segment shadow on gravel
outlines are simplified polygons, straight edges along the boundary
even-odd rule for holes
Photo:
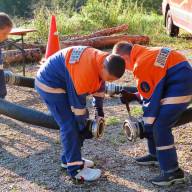
[[[104,140],[99,143],[96,141],[87,141],[85,145],[84,154],[97,162],[97,167],[103,169],[103,175],[98,181],[91,183],[86,183],[82,185],[74,185],[66,174],[66,172],[60,169],[60,163],[59,159],[60,149],[60,144],[55,138],[51,137],[51,134],[59,134],[59,132],[38,127],[34,127],[24,126],[27,124],[21,124],[11,119],[1,117],[1,124],[5,124],[8,128],[6,126],[6,131],[13,132],[16,134],[11,137],[4,134],[0,134],[0,168],[3,170],[9,170],[8,175],[4,174],[3,177],[13,177],[15,182],[22,180],[23,186],[26,181],[37,184],[42,190],[56,191],[60,192],[61,191],[86,192],[90,191],[99,192],[107,192],[126,191],[130,192],[143,191],[166,191],[179,192],[190,191],[191,181],[192,176],[187,173],[188,182],[185,185],[168,188],[157,188],[150,184],[146,178],[153,177],[158,172],[158,168],[152,168],[140,167],[133,162],[133,158],[121,153],[118,149],[118,146],[112,146]],[[28,140],[20,139],[20,135]],[[42,133],[46,130],[46,135]],[[9,183],[7,183],[7,190],[9,186]],[[36,191],[32,189],[31,191]],[[6,191],[5,186],[4,189]]]

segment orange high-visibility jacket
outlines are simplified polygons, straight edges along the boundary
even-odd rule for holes
[[[153,122],[158,115],[159,111],[161,105],[170,104],[176,104],[185,103],[189,102],[192,94],[192,68],[188,62],[185,56],[178,52],[169,48],[150,48],[143,46],[138,45],[134,45],[131,52],[130,59],[130,63],[127,69],[130,69],[133,73],[136,83],[139,94],[143,97],[143,101],[144,117],[146,117]]]
[[[79,114],[80,109],[84,111],[86,104],[86,94],[93,94],[97,92],[97,99],[95,102],[97,106],[94,106],[98,109],[102,109],[102,97],[104,97],[104,89],[104,83],[100,76],[101,71],[103,67],[103,63],[108,53],[90,47],[80,46],[75,46],[73,47],[66,48],[62,50],[51,56],[41,68],[38,72],[37,76],[37,80],[49,87],[53,88],[60,88],[64,89],[68,96],[69,102],[74,112],[76,108]]]
[[[95,92],[100,88],[102,81],[99,76],[100,76],[100,72],[103,67],[103,64],[104,60],[108,54],[109,53],[105,52],[90,47],[86,47],[80,46],[78,47],[73,47],[66,49],[65,48],[63,52],[65,59],[65,64],[72,80],[76,91],[79,95],[84,94],[86,93],[91,94]]]

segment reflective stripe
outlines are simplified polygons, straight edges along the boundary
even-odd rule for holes
[[[0,64],[0,70],[3,70],[4,66],[3,68],[3,64]]]
[[[168,97],[161,100],[161,104],[163,105],[170,104],[177,104],[190,102],[191,98],[192,100],[192,95],[188,96],[184,96],[176,97]]]
[[[96,97],[100,97],[104,98],[105,97],[105,93],[103,92],[97,92],[93,94],[92,95]]]
[[[67,163],[67,166],[72,166],[79,165],[83,165],[83,161],[79,161],[75,162]]]
[[[163,172],[167,173],[171,173],[174,172],[179,169],[178,165],[176,168],[166,171]]]
[[[172,145],[166,146],[156,147],[157,150],[167,150],[175,147],[173,143]]]
[[[66,91],[64,89],[60,88],[53,88],[46,85],[42,83],[36,79],[35,80],[35,85],[42,90],[48,93],[56,93],[57,94],[62,93],[66,93]]]
[[[154,117],[143,117],[144,124],[153,124],[156,118]]]
[[[71,109],[74,114],[78,116],[79,115],[85,115],[87,110],[86,109],[86,108],[81,109],[75,108],[72,106]]]

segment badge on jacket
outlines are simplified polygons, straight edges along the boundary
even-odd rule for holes
[[[140,87],[142,91],[146,93],[150,91],[150,87],[148,83],[146,81],[142,81],[144,82],[141,82]]]
[[[71,64],[73,64],[79,61],[81,56],[83,52],[87,47],[88,46],[76,46],[78,47],[74,47],[71,54],[69,62]]]
[[[157,66],[163,68],[164,68],[165,65],[167,61],[169,55],[171,51],[171,49],[169,48],[162,48],[159,53],[157,57],[155,62],[155,66]]]

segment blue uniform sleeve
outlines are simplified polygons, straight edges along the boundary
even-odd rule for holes
[[[76,91],[72,80],[67,69],[65,69],[66,91],[67,91],[69,103],[71,107],[72,112],[74,113],[76,122],[78,123],[79,129],[81,131],[85,128],[87,120],[87,119],[89,116],[88,109],[86,107],[86,98],[87,94],[78,95]]]
[[[155,89],[150,99],[143,99],[143,110],[144,112],[143,117],[145,128],[145,132],[151,132],[152,126],[157,117],[158,116],[161,105],[161,100],[163,96],[164,89],[165,83],[165,78],[163,78],[159,83]]]
[[[105,82],[102,82],[100,89],[94,94],[93,95],[93,99],[92,104],[94,108],[95,112],[95,118],[99,116],[102,117],[104,117],[103,104],[104,97],[105,91]]]
[[[69,83],[67,83],[67,91],[69,102],[71,106],[71,109],[75,116],[75,120],[76,120],[79,126],[79,130],[82,131],[84,129],[86,125],[86,121],[89,116],[88,111],[88,109],[86,107],[86,94],[81,95],[77,95],[75,88],[74,89],[73,84]]]
[[[0,50],[0,98],[5,98],[5,97],[7,93],[5,80],[4,76],[3,65],[3,59],[1,49]]]

